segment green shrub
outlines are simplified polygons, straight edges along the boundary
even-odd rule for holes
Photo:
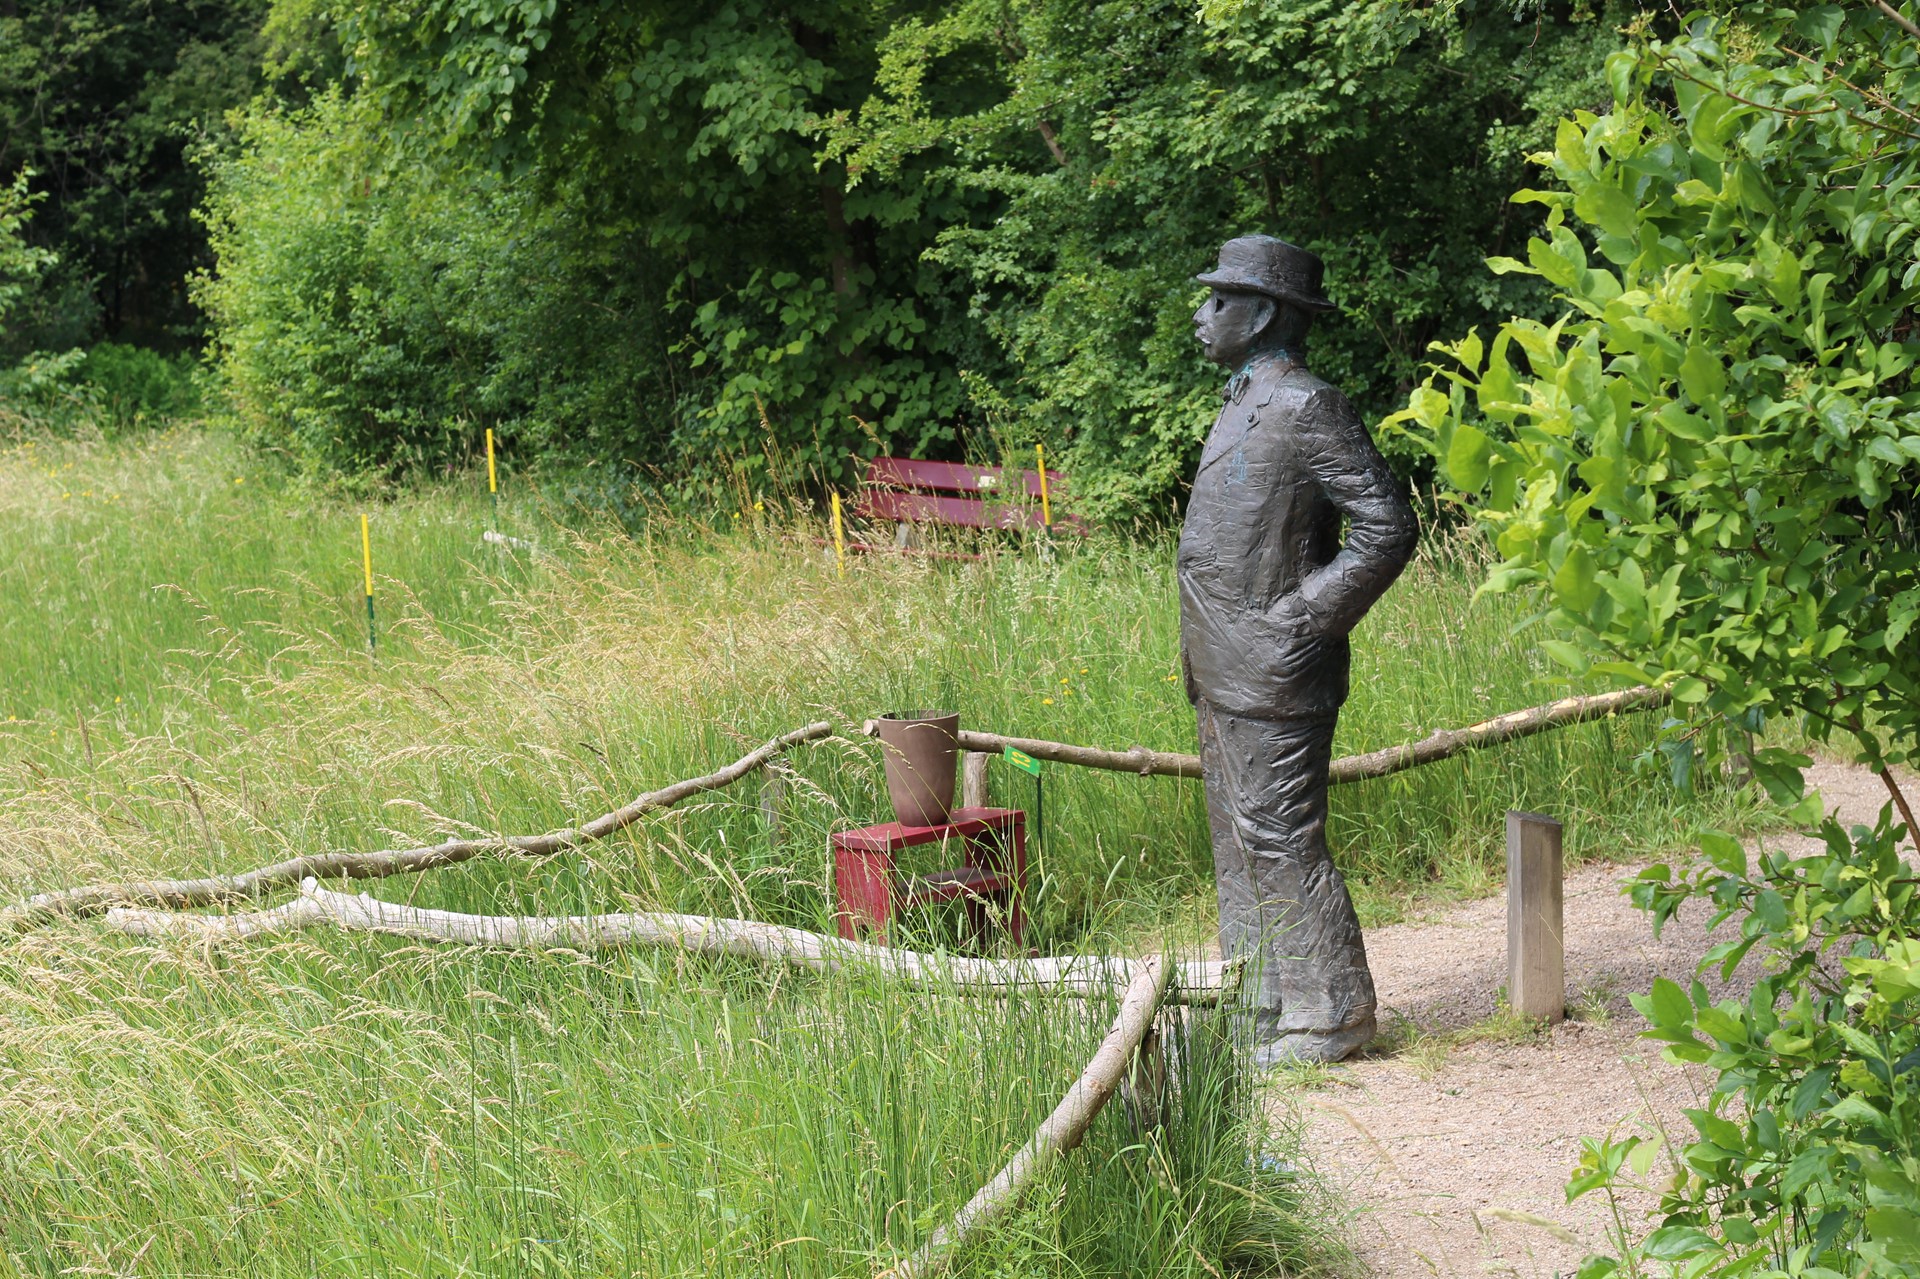
[[[0,427],[67,433],[93,419],[96,405],[89,388],[78,380],[77,372],[85,357],[81,350],[72,350],[54,354],[34,352],[10,366],[0,366]]]
[[[1550,281],[1569,310],[1552,325],[1520,318],[1442,348],[1448,359],[1398,417],[1492,537],[1502,559],[1482,589],[1525,596],[1553,635],[1538,647],[1578,674],[1667,686],[1690,717],[1672,746],[1678,774],[1702,747],[1709,758],[1770,718],[1792,715],[1814,740],[1851,739],[1860,760],[1891,780],[1888,764],[1920,761],[1920,557],[1913,494],[1920,479],[1920,362],[1916,111],[1920,111],[1920,65],[1912,20],[1886,5],[1873,8],[1745,6],[1696,18],[1676,40],[1643,39],[1607,61],[1611,108],[1571,114],[1540,159],[1551,180],[1514,198],[1548,208],[1546,231],[1493,269]],[[1657,1230],[1582,1268],[1582,1276],[1920,1274],[1920,908],[1889,817],[1849,837],[1828,822],[1820,855],[1766,854],[1755,869],[1733,838],[1708,836],[1706,871],[1643,875],[1635,894],[1661,924],[1690,899],[1740,921],[1740,936],[1708,955],[1725,977],[1754,949],[1771,960],[1749,1000],[1718,1003],[1663,979],[1638,1003],[1673,1058],[1720,1071],[1709,1104],[1688,1114],[1699,1137],[1681,1150]],[[1629,1141],[1593,1146],[1573,1194],[1649,1172],[1658,1148]],[[1782,803],[1801,802],[1805,756],[1765,743],[1748,753],[1755,774]]]
[[[257,112],[241,122],[242,147],[213,161],[207,215],[219,266],[195,291],[215,323],[211,357],[249,437],[318,468],[392,471],[437,466],[477,453],[490,426],[506,452],[556,452],[639,466],[657,464],[674,420],[675,389],[659,377],[660,328],[646,261],[634,261],[619,230],[600,230],[578,186],[544,191],[459,165],[396,161],[365,113],[333,95],[306,110]]]
[[[76,350],[52,355],[42,351],[20,351],[9,360],[0,354],[0,427],[67,425],[89,407],[84,395],[76,390],[73,375],[82,356]],[[56,254],[28,243],[24,233],[38,197],[27,190],[32,171],[22,168],[8,185],[0,188],[0,352],[5,352],[5,335],[16,327],[29,306],[35,284],[58,263]]]
[[[92,346],[76,364],[76,375],[92,392],[100,413],[100,424],[111,432],[122,432],[195,414],[203,402],[195,360],[189,355],[166,356],[146,348],[105,342]]]
[[[55,254],[27,243],[24,233],[37,197],[29,193],[28,186],[32,171],[24,169],[17,173],[9,185],[0,189],[0,322],[11,321],[13,309],[36,279],[56,261]]]
[[[1653,866],[1633,886],[1635,902],[1652,912],[1656,931],[1690,901],[1713,910],[1712,925],[1738,917],[1739,934],[1710,950],[1699,969],[1726,977],[1755,949],[1767,957],[1766,973],[1746,999],[1714,1002],[1698,980],[1689,991],[1663,978],[1635,1002],[1671,1060],[1702,1065],[1719,1073],[1705,1105],[1686,1113],[1698,1137],[1673,1152],[1676,1166],[1660,1197],[1658,1226],[1643,1240],[1619,1239],[1621,1257],[1592,1257],[1579,1272],[1583,1279],[1619,1274],[1878,1276],[1920,1275],[1920,933],[1920,894],[1898,848],[1901,831],[1884,811],[1876,826],[1845,832],[1830,818],[1822,827],[1825,849],[1809,857],[1770,851],[1751,864],[1736,838],[1710,833],[1702,843],[1708,864],[1689,873]],[[1615,1192],[1650,1175],[1661,1148],[1640,1138],[1588,1143],[1568,1196]]]

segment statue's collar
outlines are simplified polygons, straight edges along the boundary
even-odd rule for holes
[[[1267,364],[1283,360],[1287,366],[1279,371],[1283,374],[1304,365],[1298,354],[1283,348],[1255,354],[1227,380],[1223,395],[1224,401],[1236,404],[1240,402],[1255,370]]]

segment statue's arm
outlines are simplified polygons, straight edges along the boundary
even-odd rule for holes
[[[1334,559],[1306,577],[1295,594],[1310,626],[1322,634],[1347,635],[1402,571],[1418,544],[1418,522],[1402,483],[1391,471],[1356,412],[1340,392],[1329,388],[1315,392],[1304,410],[1309,463],[1315,481],[1348,521],[1346,541]]]

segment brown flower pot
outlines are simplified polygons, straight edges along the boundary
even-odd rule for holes
[[[959,748],[957,737],[959,717],[956,712],[916,711],[884,714],[877,721],[889,794],[897,820],[904,826],[931,826],[946,823],[952,810]]]

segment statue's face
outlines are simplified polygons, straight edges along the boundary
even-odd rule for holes
[[[1215,288],[1193,316],[1197,337],[1208,360],[1232,368],[1238,368],[1252,353],[1259,336],[1274,316],[1276,305],[1273,300],[1260,294]]]

